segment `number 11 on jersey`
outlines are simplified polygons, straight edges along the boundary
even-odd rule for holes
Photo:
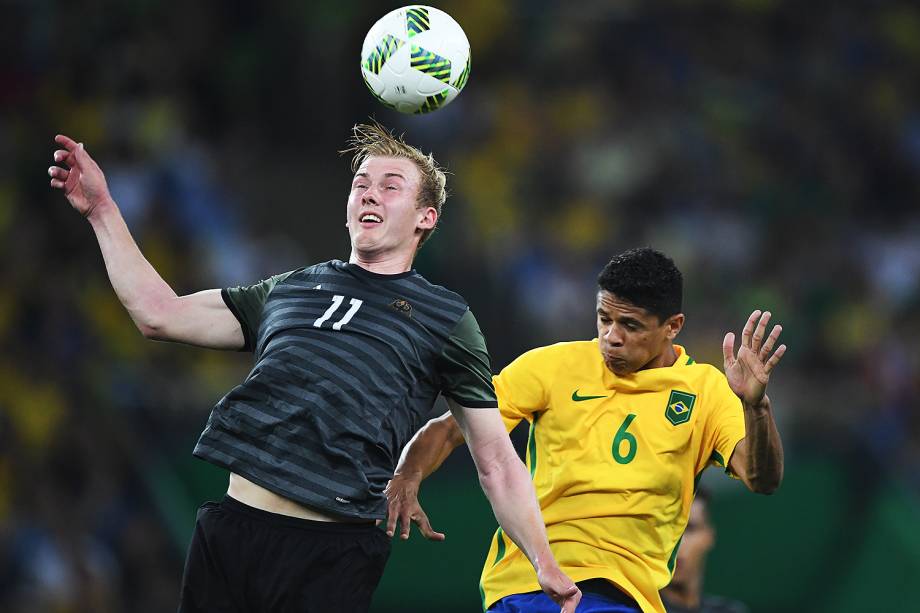
[[[353,318],[364,302],[359,299],[351,298],[349,302],[351,306],[342,318],[331,326],[333,330],[339,330]],[[314,322],[314,327],[321,328],[323,323],[330,319],[331,317],[341,305],[344,300],[344,296],[334,294],[332,304],[319,319]]]

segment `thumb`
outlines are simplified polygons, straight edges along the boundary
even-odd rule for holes
[[[726,366],[729,366],[734,360],[734,350],[735,334],[732,332],[728,332],[725,336],[722,344],[724,361]]]
[[[73,150],[73,155],[78,165],[85,169],[92,164],[92,159],[86,151],[85,148],[84,143],[80,142]]]

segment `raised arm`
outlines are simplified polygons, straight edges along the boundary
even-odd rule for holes
[[[239,321],[224,303],[219,290],[207,290],[179,298],[141,253],[108,189],[104,174],[80,143],[60,134],[54,140],[64,148],[53,152],[56,165],[49,168],[51,188],[62,189],[73,208],[88,220],[95,233],[111,283],[118,297],[143,335],[151,339],[177,342],[217,349],[238,349],[243,347],[244,337]]]
[[[582,595],[576,585],[560,569],[549,547],[546,531],[529,474],[513,447],[497,409],[466,409],[448,398],[448,404],[462,431],[476,466],[482,488],[490,502],[496,518],[504,531],[528,558],[534,567],[540,587],[556,602],[561,605],[563,613],[574,611]]]
[[[734,352],[735,334],[727,333],[723,341],[723,348],[725,372],[729,385],[742,401],[745,425],[745,437],[737,444],[729,462],[729,467],[753,493],[772,494],[779,486],[783,478],[784,460],[782,444],[775,422],[770,401],[766,394],[766,387],[773,369],[778,364],[786,349],[784,344],[773,350],[782,330],[777,324],[765,339],[766,328],[771,316],[769,312],[755,310],[749,318],[742,332],[741,345],[736,356]]]

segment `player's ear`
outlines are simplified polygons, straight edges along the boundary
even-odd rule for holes
[[[673,341],[680,332],[681,331],[685,321],[685,317],[683,313],[679,313],[669,317],[666,323],[667,329],[667,339]]]
[[[419,220],[417,224],[417,228],[423,230],[430,230],[437,224],[438,216],[437,210],[433,207],[426,207],[418,209],[419,216]]]

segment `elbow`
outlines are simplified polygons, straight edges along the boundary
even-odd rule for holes
[[[779,482],[772,484],[752,485],[750,488],[752,492],[757,494],[764,495],[772,495],[779,487]]]
[[[480,485],[490,500],[497,493],[516,489],[523,483],[530,483],[525,466],[512,450],[512,455],[508,457],[497,457],[487,462],[477,463],[477,467]]]
[[[170,340],[167,324],[168,320],[165,309],[161,307],[137,312],[129,311],[130,314],[140,332],[146,339],[160,341],[165,341]]]
[[[478,476],[480,484],[484,492],[488,495],[492,492],[500,489],[505,486],[506,472],[500,462],[494,461],[477,463]]]
[[[445,441],[448,446],[453,449],[465,442],[464,436],[462,431],[454,417],[449,412],[428,422],[423,428],[423,430],[432,430],[439,439]]]
[[[149,340],[156,340],[158,341],[167,340],[164,330],[160,327],[153,325],[138,322],[136,325],[138,329],[144,337]]]
[[[768,477],[753,480],[747,484],[749,488],[753,493],[764,495],[771,495],[779,489],[782,481],[782,474],[778,472],[778,474]]]

